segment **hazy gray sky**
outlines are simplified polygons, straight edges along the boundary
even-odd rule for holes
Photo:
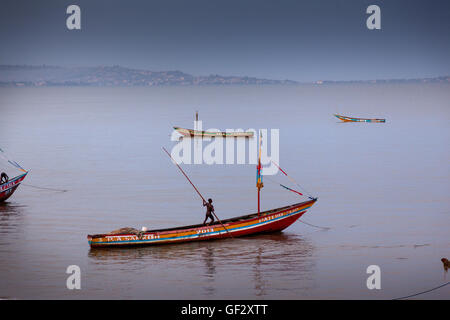
[[[350,0],[182,0],[43,0],[36,1],[16,0],[2,0],[0,10],[0,64],[43,64],[69,66],[117,65],[154,70],[179,70],[197,75],[216,73],[224,75],[245,75],[268,78],[304,81],[426,77],[450,74],[450,0],[396,0],[382,1]],[[81,6],[82,30],[70,32],[66,27],[66,9],[71,3]],[[366,9],[371,3],[381,7],[381,30],[368,30],[366,26]]]

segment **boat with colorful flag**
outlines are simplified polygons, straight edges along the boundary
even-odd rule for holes
[[[3,202],[10,198],[25,178],[27,176],[28,172],[24,169],[16,162],[9,159],[8,158],[3,150],[0,147],[0,157],[8,164],[13,167],[14,167],[22,173],[10,179],[6,173],[2,171],[0,181],[0,202]]]
[[[344,122],[359,122],[378,123],[385,123],[386,121],[386,119],[375,119],[357,118],[344,116],[336,114],[333,115]]]
[[[185,242],[231,238],[266,233],[278,232],[288,227],[296,221],[309,209],[310,209],[318,199],[310,196],[308,200],[274,209],[260,212],[260,192],[264,185],[263,180],[261,160],[261,140],[260,138],[257,171],[256,184],[258,191],[258,212],[227,219],[223,220],[219,219],[213,209],[212,213],[216,218],[215,222],[208,224],[199,224],[162,229],[148,230],[144,228],[140,231],[133,228],[122,228],[109,233],[89,235],[87,237],[89,245],[93,248],[106,247],[140,246],[149,245],[171,244]],[[180,166],[172,157],[168,151],[163,148],[164,150],[195,190],[205,204],[205,199]],[[297,194],[303,197],[303,194],[299,192],[280,184],[284,188]],[[286,172],[282,170],[283,174],[287,176]]]
[[[148,245],[154,245],[195,241],[220,239],[281,231],[291,225],[305,213],[318,199],[311,200],[267,211],[237,217],[216,222],[210,225],[204,225],[200,224],[173,228],[152,230],[121,234],[106,234],[88,235],[88,241],[91,247],[135,246]]]

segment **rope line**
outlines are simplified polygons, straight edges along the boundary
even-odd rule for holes
[[[280,183],[276,180],[268,177],[269,176],[265,176],[265,178],[277,184],[283,188],[292,192],[296,193],[301,196],[305,196],[304,194],[288,187]],[[314,198],[308,195],[306,195],[308,198],[313,199],[314,199]]]
[[[285,186],[281,184],[279,185],[287,190],[291,191],[300,195],[301,196],[303,196],[303,194],[297,191]]]
[[[304,188],[296,182],[296,180],[291,177],[282,169],[281,168],[278,164],[273,161],[271,162],[289,179],[300,188],[303,192],[304,193],[311,199],[313,199],[314,198],[310,192],[309,192]]]
[[[323,227],[314,225],[306,222],[299,219],[298,221],[302,222],[303,223],[312,227],[318,228],[321,229],[328,230],[332,228],[330,227]]]
[[[282,184],[278,181],[274,179],[269,177],[270,176],[266,176],[263,178],[267,179],[272,182],[276,184],[277,184],[283,188],[298,194],[301,196],[303,196],[303,194],[297,191],[285,186],[285,185]]]
[[[61,189],[49,188],[45,187],[41,187],[33,185],[22,183],[22,185],[30,187],[37,189],[48,190],[48,191],[63,192],[67,192],[70,190]]]
[[[436,290],[445,286],[449,284],[450,284],[450,280],[449,282],[443,284],[437,287],[421,292],[407,296],[394,299],[392,300],[398,300],[405,299],[416,296],[429,292]]]

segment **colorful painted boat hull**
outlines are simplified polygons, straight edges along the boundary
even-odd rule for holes
[[[224,137],[253,137],[254,133],[250,131],[244,132],[217,132],[199,131],[177,127],[173,128],[179,133],[184,136],[194,137],[195,136],[204,136],[217,137],[215,136]]]
[[[280,231],[288,227],[304,214],[317,200],[313,199],[305,202],[299,203],[285,207],[263,212],[262,211],[258,217],[257,213],[221,221],[225,227],[217,222],[210,226],[197,225],[158,230],[151,230],[139,235],[133,234],[110,234],[88,235],[88,242],[91,247],[108,247],[131,246],[156,245],[196,241],[210,240],[244,236],[265,233],[275,232]]]
[[[353,118],[339,115],[335,114],[334,116],[343,121],[344,122],[362,122],[383,123],[387,121],[384,119],[371,119],[357,118]]]
[[[1,185],[0,186],[0,202],[3,202],[13,195],[13,194],[25,178],[27,174],[27,173],[24,174],[16,177]]]

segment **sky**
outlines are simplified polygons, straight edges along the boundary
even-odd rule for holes
[[[357,80],[434,77],[450,74],[450,0],[391,0],[387,1],[365,0],[129,0],[2,0],[0,10],[0,64],[13,64],[75,66],[118,65],[126,67],[158,71],[178,70],[196,75],[220,74],[303,81],[332,80]],[[66,7],[76,3],[81,9],[81,30],[68,30],[66,26]],[[381,8],[381,30],[370,30],[366,27],[367,7],[374,4]]]

